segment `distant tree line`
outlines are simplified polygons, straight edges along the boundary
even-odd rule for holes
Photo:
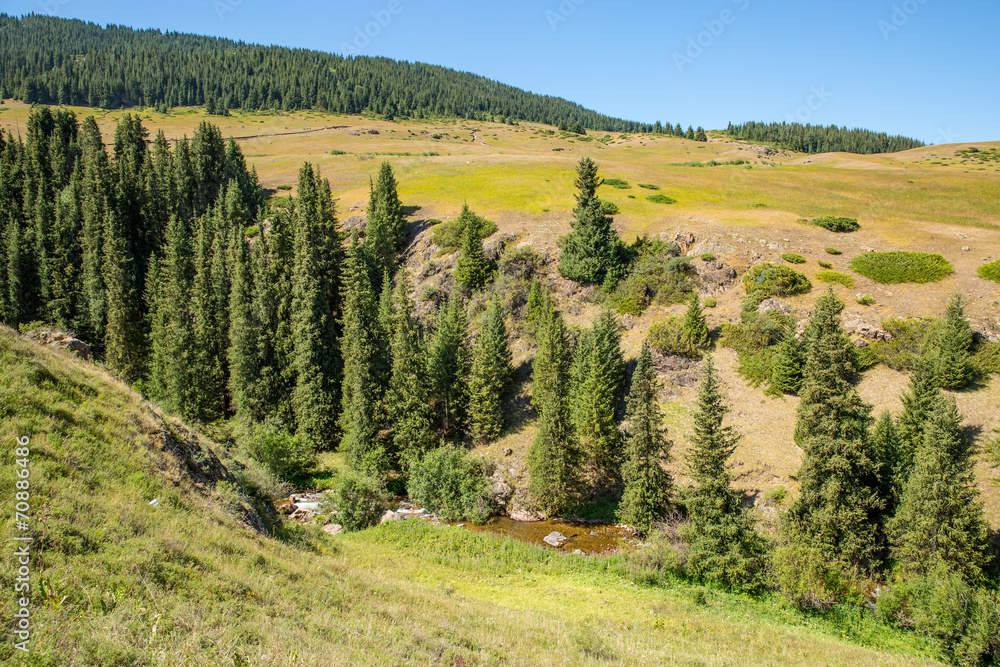
[[[164,110],[179,106],[205,106],[210,113],[225,115],[229,110],[312,109],[335,113],[378,113],[388,118],[442,116],[506,122],[527,121],[605,131],[650,132],[654,126],[602,115],[561,98],[533,94],[480,76],[431,65],[364,56],[348,57],[309,50],[247,44],[224,39],[111,25],[104,28],[93,23],[36,15],[15,17],[0,13],[0,97],[13,97],[28,103],[63,104],[107,108],[153,106]]]
[[[729,136],[742,140],[765,143],[772,143],[789,150],[808,153],[844,152],[861,154],[888,153],[902,151],[924,146],[923,142],[906,137],[860,129],[850,129],[833,125],[825,126],[804,125],[797,123],[768,123],[751,121],[743,124],[729,124],[726,131]]]

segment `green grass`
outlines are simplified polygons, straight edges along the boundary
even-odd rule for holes
[[[978,268],[978,275],[983,278],[997,282],[1000,282],[1000,260],[996,260],[996,261],[983,265]]]
[[[815,276],[817,280],[823,282],[840,284],[848,288],[852,288],[854,285],[854,278],[848,274],[831,270],[818,271]]]
[[[801,254],[793,253],[786,253],[782,254],[782,258],[787,262],[794,264],[803,264],[807,261]]]
[[[939,281],[955,272],[950,263],[941,255],[932,253],[896,251],[874,252],[865,253],[854,258],[849,265],[852,270],[881,284],[912,283],[923,283]]]
[[[813,219],[810,224],[822,227],[827,230],[840,233],[853,232],[860,229],[860,225],[856,219],[844,217],[824,216],[824,217]]]
[[[612,179],[603,179],[602,184],[618,189],[628,189],[632,186],[626,181],[621,179],[614,178]]]
[[[638,187],[651,190],[659,190],[662,188],[657,185],[646,183],[637,183]]]

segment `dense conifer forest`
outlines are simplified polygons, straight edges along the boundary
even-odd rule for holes
[[[730,123],[726,131],[732,137],[748,141],[774,143],[785,149],[808,153],[845,152],[863,154],[898,152],[924,146],[923,142],[906,137],[861,129],[849,129],[845,127],[804,125],[799,123],[767,123],[754,121],[735,125]]]

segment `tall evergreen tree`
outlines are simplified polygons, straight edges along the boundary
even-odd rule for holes
[[[916,453],[916,457],[897,512],[890,525],[894,557],[899,568],[905,573],[925,576],[937,570],[940,566],[959,573],[972,583],[980,578],[987,559],[988,526],[984,516],[973,471],[973,449],[961,430],[962,418],[953,398],[937,398],[927,421],[922,442]]]
[[[390,353],[392,363],[387,402],[387,410],[392,425],[393,453],[404,471],[409,472],[422,456],[434,446],[433,430],[433,418],[430,407],[426,351],[417,326],[409,293],[410,287],[406,271],[401,271],[398,275],[392,301],[393,305],[390,327],[391,344]]]
[[[626,420],[627,430],[623,471],[624,491],[618,510],[619,519],[644,533],[648,533],[653,523],[665,517],[673,490],[673,480],[662,464],[669,462],[672,443],[665,438],[662,423],[662,416],[659,409],[655,373],[648,341],[644,342],[632,379],[627,404]]]
[[[335,316],[338,311],[341,262],[341,239],[329,185],[307,162],[300,170],[295,222],[292,316],[294,343],[295,386],[292,397],[297,433],[317,448],[332,447],[337,437],[335,410],[340,394],[339,379],[342,367]]]
[[[255,417],[253,405],[254,388],[260,381],[261,367],[259,350],[261,326],[254,310],[254,276],[249,247],[242,230],[234,230],[231,244],[230,265],[232,280],[229,303],[230,333],[227,359],[229,366],[229,389],[236,414],[241,419],[252,421]]]
[[[790,394],[798,394],[802,387],[805,362],[805,353],[802,342],[796,338],[794,331],[787,331],[784,337],[777,347],[770,382],[771,387],[783,393]]]
[[[873,427],[871,437],[871,449],[876,468],[876,476],[879,482],[877,488],[878,496],[883,499],[885,504],[883,517],[891,517],[895,512],[902,489],[899,485],[899,481],[903,474],[898,470],[899,460],[899,442],[897,430],[891,415],[888,411],[883,411]]]
[[[142,377],[143,365],[142,317],[138,308],[138,292],[135,279],[135,263],[129,253],[125,229],[118,215],[110,210],[104,223],[103,266],[103,281],[107,291],[107,321],[105,327],[105,358],[108,365],[130,383]]]
[[[696,485],[685,494],[685,503],[691,521],[681,532],[688,545],[688,567],[695,575],[728,588],[751,589],[760,586],[764,552],[764,546],[741,506],[740,498],[731,488],[732,477],[729,461],[740,438],[731,426],[724,426],[724,417],[728,411],[713,363],[710,357],[706,363],[694,420],[694,433],[686,457],[687,469]]]
[[[700,300],[697,291],[692,291],[689,300],[683,323],[683,332],[686,339],[692,349],[699,350],[705,348],[709,341],[709,331],[706,320],[700,304]]]
[[[504,421],[504,398],[512,378],[512,359],[503,311],[498,299],[493,298],[488,309],[474,349],[469,382],[469,398],[468,419],[470,435],[477,441],[490,441],[501,433]]]
[[[439,313],[436,330],[430,346],[428,358],[428,374],[431,384],[431,402],[435,416],[435,429],[440,437],[451,440],[460,439],[466,422],[468,402],[467,384],[469,368],[469,355],[467,333],[467,323],[464,305],[458,294],[453,294],[445,308]]]
[[[950,300],[943,319],[939,325],[936,340],[938,353],[934,361],[934,373],[939,386],[946,389],[961,389],[971,381],[974,372],[969,351],[973,342],[973,334],[965,315],[961,294],[955,294]]]
[[[463,237],[462,247],[455,271],[455,279],[466,288],[472,290],[477,290],[481,288],[488,282],[490,275],[489,263],[484,254],[482,239],[476,225],[466,225]]]
[[[805,453],[797,478],[801,485],[801,493],[787,515],[786,525],[791,541],[808,545],[822,560],[822,565],[848,573],[872,567],[878,544],[877,522],[871,521],[885,510],[877,491],[877,471],[867,432],[870,410],[853,389],[850,380],[854,372],[848,341],[839,323],[844,304],[830,291],[818,300],[807,331],[809,347],[794,439]]]
[[[616,484],[620,479],[621,451],[621,441],[616,422],[616,411],[624,389],[625,367],[620,345],[621,338],[618,324],[610,310],[604,310],[598,317],[592,329],[578,348],[574,362],[575,380],[573,414],[578,436],[598,485]]]
[[[927,358],[926,349],[916,357],[910,375],[907,389],[901,397],[903,408],[897,420],[898,451],[895,472],[898,490],[905,488],[907,479],[912,469],[916,451],[924,439],[924,428],[929,416],[940,396],[940,392],[933,369],[933,362]]]
[[[528,461],[530,477],[529,489],[539,508],[547,515],[556,514],[569,508],[578,496],[580,485],[578,469],[581,457],[572,426],[568,393],[571,354],[563,317],[549,304],[542,313],[538,337],[538,349],[533,362],[532,403],[538,415],[538,432],[529,450]]]
[[[600,181],[597,175],[597,165],[587,156],[579,161],[575,183],[577,190],[573,219],[571,223],[572,231],[559,239],[560,259],[558,270],[564,276],[577,282],[602,283],[609,272],[615,273],[618,269],[618,237],[611,225],[612,219],[602,211],[601,203],[596,194]]]
[[[370,260],[373,272],[372,281],[377,292],[382,290],[383,274],[394,275],[396,270],[397,250],[405,242],[406,228],[397,191],[397,185],[389,162],[383,162],[376,182],[370,184],[370,195],[368,209],[368,217],[365,230],[366,237],[365,241],[366,251]]]

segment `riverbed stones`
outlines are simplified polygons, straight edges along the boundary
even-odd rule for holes
[[[330,535],[336,535],[342,533],[344,530],[343,526],[339,524],[334,524],[330,523],[332,524],[327,524],[322,527],[322,531]]]
[[[382,524],[390,522],[401,521],[403,517],[395,511],[390,510],[386,510],[380,517],[379,523]]]
[[[543,538],[543,541],[551,546],[558,548],[562,546],[569,538],[557,531],[553,531]]]

